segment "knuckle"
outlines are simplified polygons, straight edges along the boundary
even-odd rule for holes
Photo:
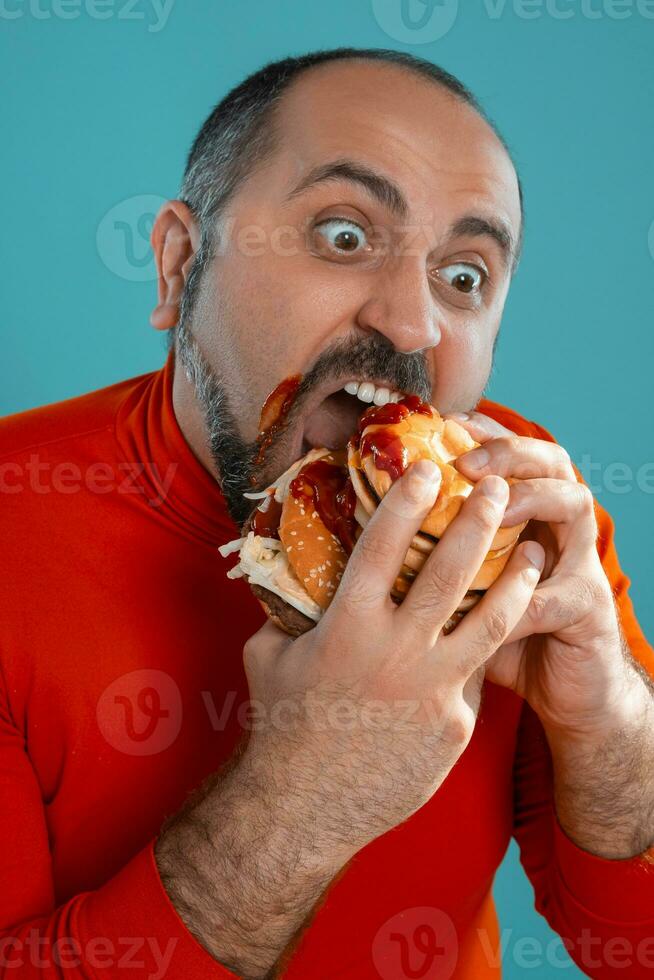
[[[450,598],[463,588],[465,584],[465,579],[461,567],[449,559],[440,559],[432,562],[428,561],[423,570],[427,577],[431,589],[445,598]]]
[[[584,514],[589,515],[594,513],[594,500],[593,495],[587,485],[583,484],[577,484],[577,497],[580,511]]]
[[[379,603],[380,596],[371,590],[364,575],[357,571],[353,571],[344,584],[344,588],[339,588],[338,601],[338,607],[356,615],[371,609]]]
[[[554,454],[560,466],[564,468],[571,468],[571,458],[567,450],[559,444],[553,444],[554,448]]]
[[[491,458],[490,466],[494,468],[500,468],[504,469],[509,461],[514,457],[519,448],[519,444],[515,438],[508,436],[499,436],[486,443],[485,447]]]
[[[500,645],[504,640],[508,634],[508,615],[505,609],[498,607],[494,607],[487,612],[481,624],[478,639],[479,646],[485,648],[494,648]]]
[[[540,623],[546,619],[553,604],[558,601],[553,597],[544,595],[538,592],[534,592],[532,596],[530,605],[528,609],[527,614],[530,620],[535,623]]]
[[[472,735],[473,726],[469,718],[458,711],[448,713],[443,722],[443,737],[451,744],[458,746],[466,746]]]
[[[499,526],[501,519],[501,512],[485,495],[479,495],[475,507],[471,509],[468,515],[469,522],[474,530],[484,535],[495,530]]]
[[[360,558],[364,564],[379,566],[384,565],[393,558],[395,551],[393,539],[390,535],[375,534],[365,533],[361,534],[356,546]]]

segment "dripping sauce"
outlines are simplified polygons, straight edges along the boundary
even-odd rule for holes
[[[357,523],[354,518],[356,495],[346,467],[335,463],[330,463],[323,459],[318,459],[305,466],[290,484],[290,492],[295,499],[308,498],[328,530],[338,538],[347,554],[351,554],[355,544]]]
[[[258,452],[254,464],[258,466],[263,463],[266,452],[273,440],[286,423],[288,413],[296,397],[298,388],[302,379],[302,375],[298,374],[284,379],[270,392],[265,401],[260,414],[259,433],[257,438]],[[256,484],[256,476],[251,478],[252,485]]]
[[[271,494],[266,510],[262,510],[258,507],[255,511],[251,524],[251,529],[257,535],[264,537],[279,538],[278,530],[281,518],[282,507],[282,503],[275,500]]]
[[[368,426],[389,426],[397,424],[412,414],[433,415],[433,407],[415,395],[410,395],[395,403],[372,407],[363,413],[358,424],[358,431],[354,444],[360,451],[361,457],[372,455],[377,469],[388,473],[393,481],[399,478],[405,471],[408,465],[408,453],[399,436],[391,430],[383,428],[364,434]]]

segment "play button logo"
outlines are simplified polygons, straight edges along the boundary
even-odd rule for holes
[[[403,43],[414,44],[424,44],[433,42],[445,36],[455,23],[458,13],[459,0],[372,0],[373,13],[380,27],[393,39]]]

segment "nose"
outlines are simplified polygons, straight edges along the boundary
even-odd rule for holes
[[[368,331],[374,330],[383,335],[392,343],[397,351],[404,353],[412,353],[437,346],[442,338],[439,324],[440,312],[434,298],[424,266],[424,259],[404,256],[396,260],[391,269],[387,264],[375,278],[369,295],[359,310],[357,321],[361,328]]]

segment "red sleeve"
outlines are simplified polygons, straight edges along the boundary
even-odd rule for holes
[[[161,882],[154,859],[152,841],[121,870],[97,890],[79,894],[55,908],[46,819],[37,780],[25,750],[23,737],[14,725],[8,711],[4,689],[0,685],[0,840],[4,843],[0,860],[0,976],[20,980],[31,978],[57,978],[134,977],[158,980],[165,976],[182,980],[200,977],[215,980],[237,976],[216,962],[188,931],[173,906]]]
[[[643,855],[626,860],[608,860],[590,854],[574,844],[559,826],[553,803],[553,781],[551,757],[543,729],[536,715],[525,702],[519,727],[514,772],[514,835],[519,846],[521,862],[535,890],[535,907],[562,938],[572,958],[588,976],[601,980],[621,974],[633,980],[651,977],[654,971],[654,848]],[[602,564],[612,586],[624,634],[634,658],[654,677],[654,652],[640,629],[628,594],[629,580],[620,568],[614,544],[613,523],[606,511],[595,502],[599,533],[597,545]],[[546,431],[536,427],[536,437],[554,440]]]

